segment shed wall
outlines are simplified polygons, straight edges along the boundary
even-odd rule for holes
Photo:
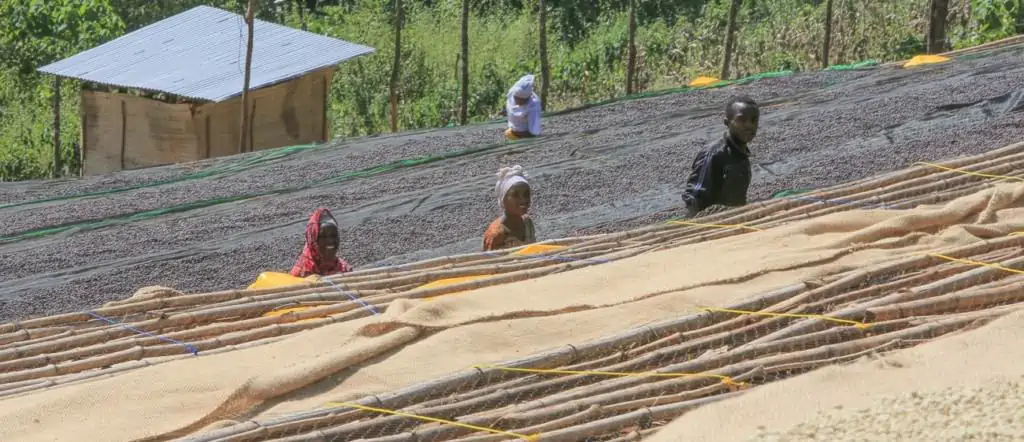
[[[189,104],[171,104],[147,98],[115,93],[83,90],[81,96],[83,175],[94,175],[126,169],[194,161],[202,158],[197,148],[196,131]]]
[[[326,115],[326,105],[333,73],[332,69],[315,72],[284,83],[250,92],[250,110],[253,150],[258,150],[325,141],[330,137]],[[212,158],[239,153],[239,136],[241,113],[241,96],[224,102],[199,105],[194,116],[200,152]]]

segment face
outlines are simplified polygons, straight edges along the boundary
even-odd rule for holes
[[[333,261],[336,257],[339,244],[339,233],[337,227],[332,224],[321,225],[318,237],[317,246],[322,261],[327,262]]]
[[[728,128],[731,137],[736,141],[743,144],[747,144],[754,139],[757,133],[759,121],[759,110],[757,107],[742,103],[735,103],[732,108],[733,114],[731,119],[727,117],[725,120],[725,124]]]
[[[506,213],[511,215],[522,216],[527,214],[529,210],[531,202],[531,195],[529,186],[524,183],[518,183],[510,188],[506,194],[503,202]]]
[[[522,106],[527,104],[528,100],[527,98],[523,98],[516,96],[514,96],[514,101],[517,105]]]

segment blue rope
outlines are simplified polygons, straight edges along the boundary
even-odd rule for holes
[[[163,341],[183,346],[187,351],[197,356],[199,351],[194,345],[186,343],[164,336],[155,334],[141,330],[131,326],[100,315],[92,311],[86,311],[84,312],[95,318],[113,325],[119,326],[135,333],[146,336],[157,338]]]
[[[344,290],[339,286],[332,281],[328,279],[324,278],[323,280],[327,282],[331,285],[338,291],[346,295],[376,316],[380,314],[372,305],[368,304],[363,300],[352,293]]]

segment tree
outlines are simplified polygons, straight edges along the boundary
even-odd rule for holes
[[[461,91],[459,114],[460,124],[465,125],[468,121],[468,106],[469,64],[468,57],[469,53],[468,28],[470,5],[469,0],[462,0],[461,28]]]
[[[636,23],[636,0],[630,0],[629,9],[628,38],[627,59],[628,57],[627,65],[626,94],[629,95],[633,93],[636,64],[636,47],[635,43]]]
[[[822,53],[822,68],[828,68],[830,64],[829,57],[830,59],[830,51],[832,28],[833,0],[826,0],[824,24],[824,31]]]
[[[721,77],[722,80],[727,80],[730,75],[730,64],[732,57],[735,44],[736,20],[738,12],[741,6],[742,0],[732,0],[729,12],[726,34],[726,40],[723,59]]]
[[[395,26],[394,30],[395,36],[395,41],[394,56],[389,88],[390,90],[390,109],[391,129],[393,133],[398,131],[398,85],[400,77],[401,53],[401,33],[403,18],[403,11],[402,0],[395,0]]]
[[[928,32],[926,40],[926,52],[930,54],[935,54],[947,51],[946,31],[949,8],[948,0],[931,0],[930,5],[930,16]]]
[[[37,68],[106,42],[124,33],[124,23],[107,0],[31,0],[27,1],[0,1],[0,64],[17,68],[22,75],[32,75]]]
[[[539,52],[541,64],[542,83],[541,84],[541,104],[542,110],[546,110],[549,87],[551,80],[550,68],[547,50],[547,6],[545,0],[539,0]]]

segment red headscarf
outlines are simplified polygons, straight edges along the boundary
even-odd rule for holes
[[[298,277],[304,277],[315,274],[320,276],[336,273],[350,272],[351,268],[348,263],[340,258],[336,258],[335,262],[328,264],[320,265],[320,256],[317,246],[321,223],[324,218],[335,220],[329,210],[325,208],[318,208],[310,215],[305,232],[305,245],[301,254],[291,271],[291,275]]]

